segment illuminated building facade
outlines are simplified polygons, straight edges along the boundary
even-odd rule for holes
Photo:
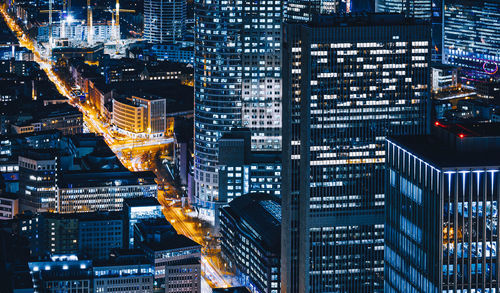
[[[160,219],[140,221],[134,226],[134,246],[144,250],[149,261],[155,265],[155,292],[190,292],[192,293],[201,292],[201,246],[194,241],[183,235],[179,235],[165,218]]]
[[[94,292],[136,292],[141,293],[152,292],[154,284],[154,268],[152,263],[148,261],[144,255],[135,251],[119,250],[117,254],[115,250],[112,257],[108,260],[96,261],[93,262],[93,280]]]
[[[68,39],[72,44],[81,44],[87,41],[88,37],[88,27],[86,23],[78,22],[73,22],[69,24],[65,23],[64,37]],[[113,38],[113,25],[109,22],[104,22],[98,23],[94,22],[92,26],[93,30],[93,34],[92,37],[94,42],[107,42]],[[37,28],[37,36],[36,40],[39,42],[48,42],[49,38],[49,27],[48,23],[44,23]],[[55,23],[52,27],[52,35],[54,39],[58,39],[62,37],[61,32],[61,24]]]
[[[281,208],[279,198],[266,194],[258,194],[254,193],[241,196],[233,200],[226,206],[220,209],[221,216],[221,252],[229,267],[236,270],[241,277],[240,282],[247,287],[251,288],[253,292],[280,293],[280,248]]]
[[[430,98],[430,26],[419,19],[408,19],[401,15],[367,14],[363,16],[321,16],[306,24],[285,23],[283,79],[285,83],[284,96],[282,207],[282,291],[291,292],[383,292],[384,175],[384,140],[386,135],[397,133],[402,134],[425,133],[429,126]]]
[[[187,4],[186,0],[174,0],[170,1],[160,0],[144,0],[144,37],[148,42],[155,43],[173,42],[182,40],[185,34],[186,29]]]
[[[226,205],[234,199],[248,193],[266,193],[274,195],[279,199],[281,196],[281,152],[277,152],[251,151],[251,131],[247,128],[234,128],[229,132],[225,133],[219,140],[219,163],[218,167],[219,181],[219,206]],[[216,215],[215,226],[218,227],[218,215]]]
[[[13,193],[3,192],[2,191],[0,187],[0,220],[4,220],[13,219],[19,212],[19,199],[17,195]]]
[[[140,136],[159,137],[163,136],[166,129],[166,100],[158,97],[141,97],[133,96],[131,97],[113,99],[113,105],[112,122],[116,130],[135,136]]]
[[[92,283],[92,261],[88,260],[79,260],[75,255],[69,255],[67,256],[53,256],[52,260],[32,262],[28,263],[34,287],[34,292],[38,293],[47,292],[72,292],[91,293],[93,292]]]
[[[56,209],[58,213],[88,212],[91,211],[115,211],[122,210],[124,198],[135,197],[157,197],[157,185],[155,181],[154,173],[148,172],[131,172],[127,171],[105,172],[98,172],[88,171],[83,173],[74,171],[60,174],[57,181],[56,194]]]
[[[234,126],[245,126],[252,130],[252,149],[275,151],[281,149],[281,33],[282,3],[278,1],[261,1],[256,4],[250,0],[227,1],[206,1],[196,0],[195,5],[195,58],[194,62],[195,88],[195,183],[196,205],[201,217],[213,223],[216,207],[216,203],[219,199],[217,166],[218,162],[218,151],[217,140]]]
[[[500,2],[495,0],[476,1],[468,0],[445,0],[444,4],[443,23],[443,63],[465,68],[463,71],[468,79],[500,78],[500,73],[498,70],[500,63],[500,53],[498,48],[500,47],[500,25]]]
[[[498,202],[500,194],[500,158],[491,154],[497,154],[500,149],[500,139],[497,125],[442,125],[436,123],[433,135],[421,136],[392,137],[387,139],[386,156],[387,167],[386,186],[385,267],[384,271],[385,283],[385,292],[498,292],[499,285],[498,254]]]
[[[330,14],[340,13],[344,12],[349,13],[352,6],[350,0],[345,1],[335,0],[316,1],[300,0],[288,0],[286,3],[286,8],[283,13],[284,15],[284,19],[289,22],[307,22],[312,20],[313,16],[321,14],[325,15]],[[341,6],[348,9],[342,10]]]
[[[136,198],[128,198],[124,199],[124,203],[123,210],[125,222],[126,229],[128,229],[124,234],[124,242],[125,246],[129,248],[133,248],[134,244],[134,225],[139,221],[143,219],[150,219],[159,217],[163,217],[162,208],[158,201],[155,197],[138,197]]]
[[[57,171],[63,169],[61,163],[66,158],[72,161],[72,157],[68,155],[63,156],[50,150],[36,149],[38,150],[27,151],[18,157],[19,169],[19,190],[21,210],[30,210],[35,212],[55,210],[55,199],[56,191],[55,184]]]
[[[374,2],[376,6],[375,8],[377,12],[388,13],[402,13],[409,17],[427,18],[431,18],[432,8],[432,0],[378,0]]]
[[[76,254],[85,256],[94,259],[103,259],[108,258],[111,250],[117,248],[123,248],[123,240],[124,222],[120,212],[94,212],[90,213],[79,213],[63,214],[51,213],[27,214],[20,218],[19,227],[19,234],[30,240],[30,253],[32,257],[37,257],[49,254]]]
[[[113,100],[113,107],[112,122],[114,126],[123,131],[134,133],[141,133],[145,132],[145,108],[135,104],[128,100],[124,99],[117,98]]]

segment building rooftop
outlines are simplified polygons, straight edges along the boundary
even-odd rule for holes
[[[124,205],[126,205],[132,207],[152,206],[160,206],[160,204],[156,198],[152,197],[134,197],[132,198],[128,198],[124,199]]]
[[[475,124],[467,125],[460,124],[452,125],[447,125],[439,123],[434,125],[432,135],[406,136],[389,137],[388,140],[402,148],[423,159],[438,168],[465,167],[496,167],[500,166],[500,123]]]
[[[87,171],[83,172],[77,171],[72,171],[61,173],[58,178],[57,185],[60,188],[75,188],[82,187],[105,186],[139,185],[150,185],[155,184],[155,177],[154,173],[149,171],[140,172],[120,171]]]
[[[60,103],[58,104],[48,105],[43,108],[43,111],[35,111],[38,119],[42,119],[59,117],[63,116],[74,115],[83,116],[80,111],[76,108],[66,103]]]
[[[170,262],[169,261],[168,266],[178,266],[189,265],[193,265],[200,264],[200,259],[198,258],[193,257],[191,258],[183,259],[175,261]]]
[[[336,27],[359,26],[378,26],[405,25],[426,24],[427,22],[421,19],[406,17],[402,14],[396,13],[375,13],[361,12],[359,13],[352,13],[340,15],[315,15],[309,25],[313,27]]]
[[[228,206],[221,209],[230,214],[239,226],[251,233],[253,238],[259,240],[265,248],[274,253],[279,254],[281,239],[281,208],[279,199],[269,194],[257,193],[253,193],[238,197],[231,201]]]
[[[166,250],[180,249],[184,248],[197,247],[201,247],[201,245],[187,237],[183,235],[177,234],[173,234],[166,238],[163,238],[161,242],[153,241],[144,243],[144,245],[155,251]]]
[[[95,134],[96,133],[81,133],[79,134],[70,136],[70,138],[73,144],[77,147],[90,147],[94,148],[99,147],[106,145],[106,144],[103,137]]]
[[[4,192],[0,192],[0,198],[11,199],[11,200],[15,200],[19,199],[19,197],[16,193]],[[0,181],[4,179],[3,178],[1,179],[0,180]],[[0,189],[1,187],[1,182],[0,184]],[[1,178],[1,174],[0,176]]]
[[[252,150],[251,155],[250,163],[281,163],[282,159],[282,153],[279,151],[253,151]]]
[[[213,288],[212,291],[214,293],[248,293],[252,292],[245,287],[243,286],[240,287],[236,287],[222,288]]]
[[[20,156],[25,158],[39,161],[48,160],[55,160],[57,156],[61,155],[61,153],[59,150],[49,149],[28,149],[23,152]]]
[[[94,269],[97,269],[99,267],[123,266],[142,265],[152,265],[150,261],[148,260],[144,254],[140,255],[128,255],[124,257],[120,256],[113,257],[113,256],[108,259],[104,259],[94,260],[93,263]]]
[[[185,85],[182,85],[180,81],[176,80],[143,80],[145,81],[121,82],[114,82],[109,85],[115,88],[118,94],[129,96],[155,96],[165,98],[166,102],[166,112],[171,113],[187,111],[192,111],[194,108],[194,95],[193,88]]]
[[[122,219],[122,215],[121,211],[105,211],[107,212],[99,211],[94,212],[78,213],[50,213],[46,212],[42,213],[43,218],[58,219],[76,219],[80,221],[101,221],[114,220],[118,220]]]

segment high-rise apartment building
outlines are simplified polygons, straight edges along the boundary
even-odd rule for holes
[[[420,20],[393,14],[366,14],[362,16],[320,16],[305,24],[285,23],[283,82],[283,143],[282,216],[282,290],[289,292],[381,292],[383,288],[384,179],[384,138],[390,134],[424,134],[429,125],[430,95],[430,26]]]
[[[183,39],[186,29],[187,4],[186,0],[144,0],[144,37],[148,42],[155,43],[162,43],[180,41]]]
[[[500,78],[500,73],[498,70],[500,63],[500,25],[500,1],[496,0],[475,1],[469,0],[444,0],[443,27],[443,62],[452,65],[462,67],[464,72],[469,79],[485,78]]]
[[[385,207],[386,224],[385,229],[385,292],[498,292],[500,277],[498,267],[498,202],[500,194],[500,158],[497,154],[500,150],[499,125],[443,125],[437,122],[432,135],[418,136],[417,135],[388,138],[386,152],[386,183],[387,189]]]
[[[279,150],[281,146],[281,37],[282,3],[278,1],[261,1],[257,3],[248,0],[226,1],[219,0],[209,1],[195,0],[195,60],[194,64],[195,88],[195,185],[196,200],[195,205],[199,210],[201,217],[213,222],[216,208],[215,203],[219,200],[217,167],[218,161],[218,138],[235,126],[245,126],[252,130],[252,148],[262,150]]]

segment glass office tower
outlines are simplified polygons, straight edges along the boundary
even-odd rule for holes
[[[198,210],[201,218],[213,222],[217,208],[226,202],[219,200],[218,187],[218,175],[216,169],[218,162],[218,150],[217,141],[224,133],[236,126],[247,126],[252,132],[252,148],[258,150],[281,150],[281,30],[282,8],[280,1],[261,1],[257,3],[249,0],[238,0],[234,1],[214,0],[205,1],[195,0],[195,60],[194,64],[195,86],[195,200],[194,205]]]
[[[497,154],[500,150],[500,138],[497,125],[442,125],[438,123],[433,135],[421,136],[392,137],[388,139],[386,153],[387,171],[386,184],[385,269],[385,292],[427,292],[431,293],[452,292],[498,292],[499,284],[499,277],[497,249],[499,245],[498,230],[498,202],[500,194],[500,158]]]
[[[186,0],[172,0],[168,1],[164,0],[144,0],[144,37],[148,42],[157,43],[173,42],[182,40],[186,31],[187,4]]]
[[[375,0],[375,7],[377,12],[394,13],[402,13],[410,17],[427,18],[431,18],[432,7],[433,5],[432,0]]]
[[[390,134],[422,134],[428,129],[430,104],[429,98],[430,26],[417,19],[406,19],[401,15],[367,14],[363,16],[320,16],[305,24],[286,23],[284,30],[283,103],[282,238],[282,288],[287,292],[383,292],[384,175],[384,138]]]
[[[444,0],[443,31],[443,63],[454,65],[463,68],[467,78],[471,79],[500,78],[500,73],[498,69],[500,62],[500,0],[494,0],[476,1],[468,0]]]

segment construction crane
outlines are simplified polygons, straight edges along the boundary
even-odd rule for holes
[[[121,38],[120,33],[120,23],[119,16],[120,12],[131,13],[135,13],[135,10],[129,9],[120,9],[119,6],[119,0],[116,0],[116,2],[115,9],[110,9],[107,11],[111,12],[112,16],[112,21],[113,37],[118,44]]]
[[[49,51],[51,56],[52,48],[52,1],[54,0],[49,0]]]
[[[87,0],[87,42],[89,45],[93,45],[93,24],[92,13],[91,0]]]
[[[115,19],[115,39],[117,43],[118,44],[120,40],[120,30],[119,17],[119,13],[120,9],[119,0],[116,0],[116,4],[115,8],[116,12]]]

